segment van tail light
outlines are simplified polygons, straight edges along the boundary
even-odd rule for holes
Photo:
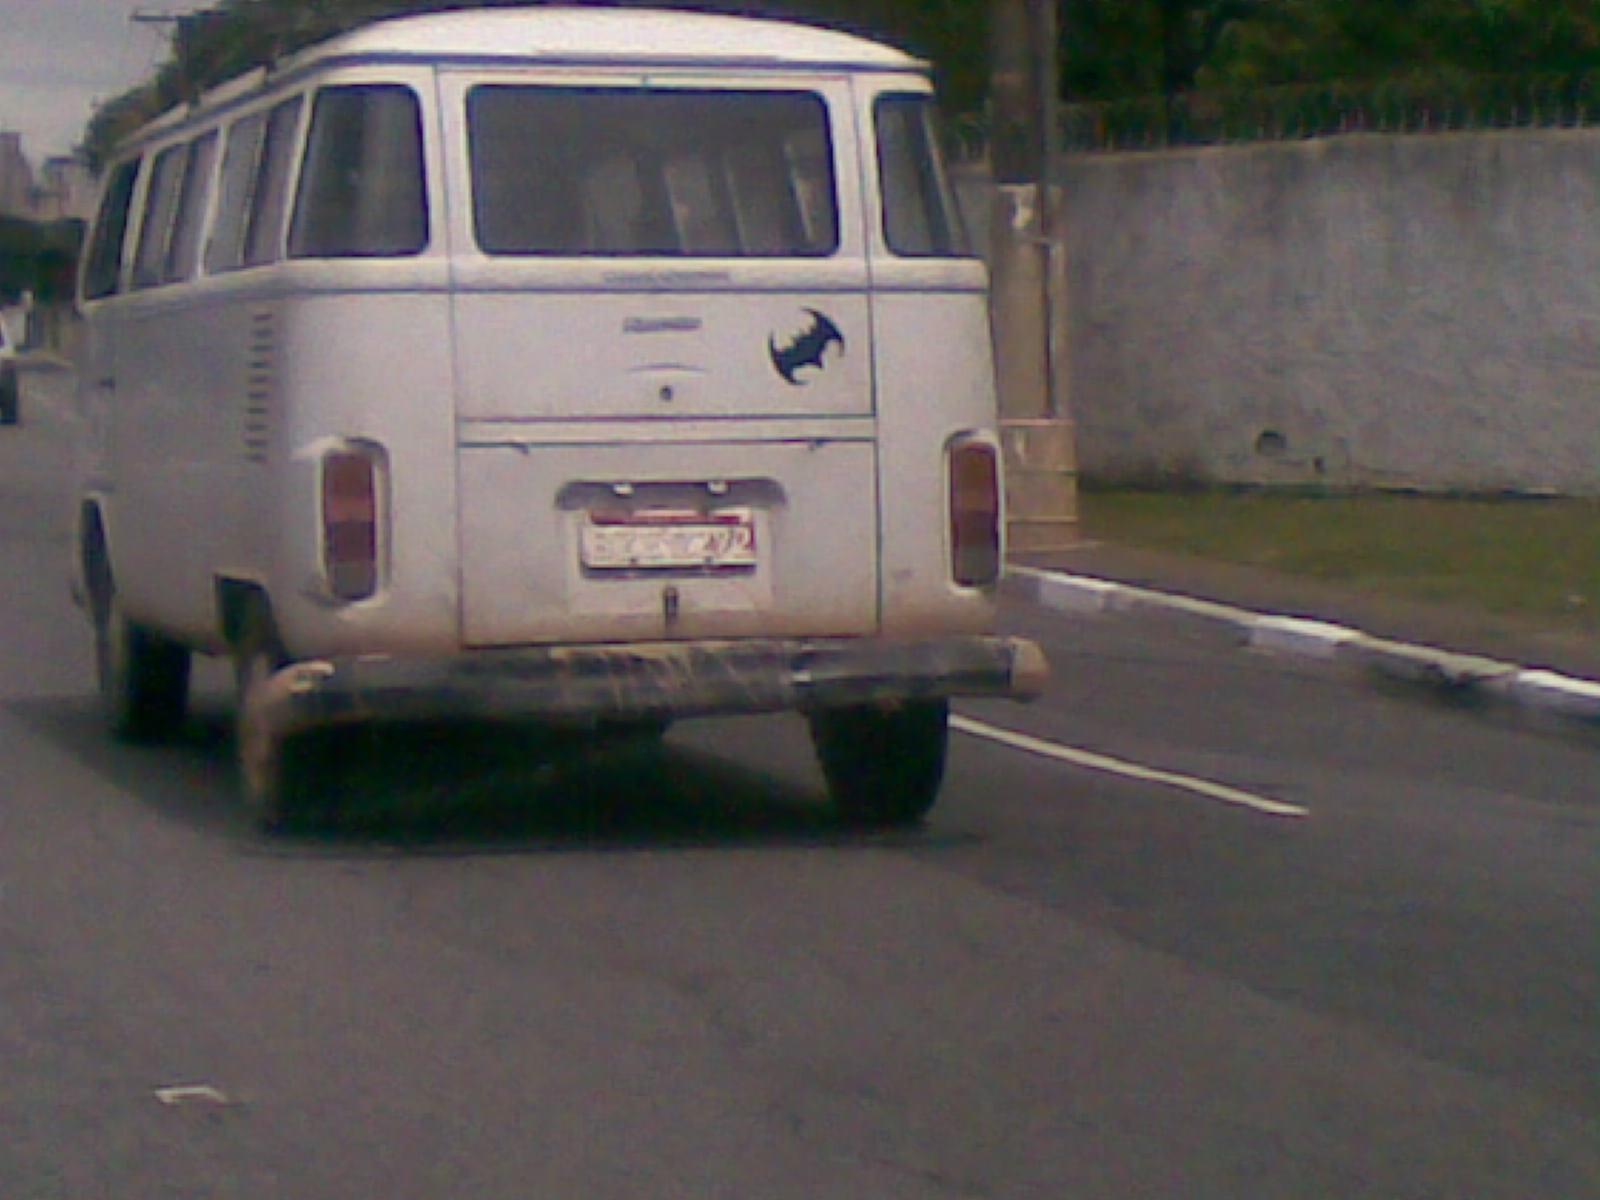
[[[374,446],[346,446],[325,454],[322,465],[323,564],[330,591],[339,599],[351,601],[368,598],[376,592],[379,580],[381,452]]]
[[[998,451],[991,443],[971,437],[960,437],[951,442],[948,452],[952,577],[957,584],[972,587],[993,584],[1000,577],[1002,556],[1002,508]]]

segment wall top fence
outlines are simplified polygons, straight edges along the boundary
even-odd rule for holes
[[[1600,70],[1560,75],[1482,76],[1439,81],[1316,85],[1265,89],[1196,91],[1173,97],[1149,96],[1110,101],[1063,104],[1060,112],[1059,143],[1065,153],[1096,153],[1199,145],[1294,140],[1351,133],[1422,133],[1520,128],[1584,127],[1600,123]],[[960,161],[981,161],[987,156],[988,122],[984,114],[971,114],[951,122],[952,153]]]

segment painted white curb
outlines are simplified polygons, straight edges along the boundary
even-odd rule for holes
[[[1572,719],[1600,723],[1600,683],[1566,676],[1543,670],[1525,670],[1495,684],[1494,691],[1514,703]]]
[[[1008,576],[1022,581],[1025,596],[1042,607],[1079,617],[1143,610],[1179,618],[1196,618],[1225,629],[1238,645],[1263,653],[1316,660],[1396,682],[1425,687],[1459,700],[1480,698],[1518,709],[1600,728],[1600,683],[1475,655],[1374,637],[1354,628],[1307,618],[1265,613],[1085,576],[1021,567],[1008,569]]]
[[[1359,631],[1335,624],[1301,618],[1281,616],[1253,617],[1249,623],[1247,643],[1250,648],[1267,653],[1304,657],[1332,662],[1338,655],[1341,647],[1363,636]]]
[[[1094,614],[1107,611],[1118,593],[1126,590],[1124,585],[1108,581],[1041,571],[1029,568],[1015,568],[1007,573],[1030,581],[1035,602],[1054,611],[1078,614]]]

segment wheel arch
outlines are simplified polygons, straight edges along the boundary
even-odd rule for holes
[[[217,611],[217,625],[227,646],[235,650],[241,649],[246,639],[263,620],[267,628],[276,633],[276,627],[270,595],[264,583],[259,580],[240,576],[218,575],[214,581]]]
[[[114,589],[115,573],[104,505],[100,497],[92,495],[81,500],[77,515],[77,553],[74,560],[72,587],[74,598],[93,615],[101,615]]]

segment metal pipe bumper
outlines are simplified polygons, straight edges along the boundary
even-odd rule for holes
[[[603,721],[765,713],[962,696],[1034,698],[1045,688],[1050,672],[1041,649],[1028,639],[972,636],[918,640],[849,639],[694,641],[639,644],[479,649],[439,656],[369,656],[301,661],[285,667],[264,684],[259,713],[271,735],[281,737],[314,727],[365,722],[541,720],[582,726]]]

